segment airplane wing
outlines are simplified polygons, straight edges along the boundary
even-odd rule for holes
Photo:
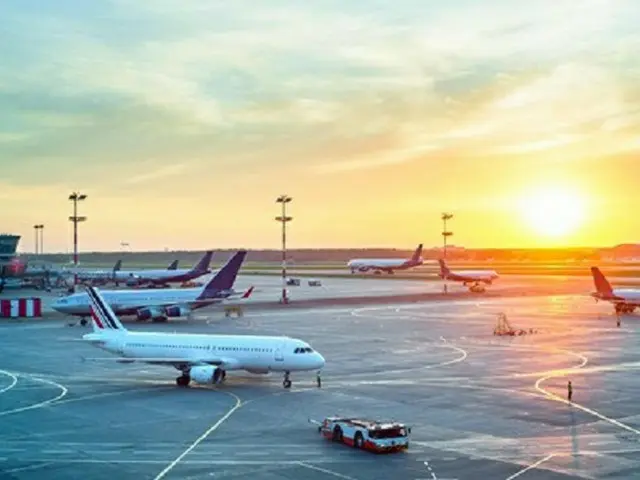
[[[168,358],[161,358],[148,357],[144,358],[140,357],[136,358],[120,357],[101,357],[95,358],[81,357],[82,362],[102,362],[129,363],[142,363],[164,365],[177,365],[202,366],[206,365],[227,367],[225,368],[233,367],[236,362],[234,359],[224,358],[218,358],[198,359],[182,357]]]

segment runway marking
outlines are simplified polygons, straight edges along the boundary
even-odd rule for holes
[[[2,471],[1,474],[11,474],[15,473],[35,470],[49,466],[54,464],[54,462],[46,462],[44,463],[39,463],[30,465],[25,467],[21,467]]]
[[[565,399],[541,387],[541,383],[551,378],[555,378],[566,375],[563,373],[559,373],[557,374],[553,374],[542,377],[536,382],[535,387],[536,389],[546,395],[547,398],[574,407],[599,419],[618,427],[640,436],[640,431],[615,419],[606,416],[596,411],[577,403]]]
[[[8,376],[12,378],[12,383],[8,386],[0,390],[0,394],[4,393],[12,389],[16,385],[18,381],[18,377],[12,373],[4,370],[0,370],[0,374],[2,374]]]
[[[132,393],[137,393],[149,391],[156,391],[174,389],[176,387],[172,385],[165,388],[148,387],[136,389],[132,389],[114,392],[108,392],[77,397],[54,402],[52,402],[51,406],[56,406],[99,398],[113,396],[118,396],[127,394]]]
[[[505,479],[506,480],[512,480],[520,476],[530,470],[537,468],[538,466],[554,457],[557,454],[550,454],[545,457],[519,471]]]
[[[32,380],[49,384],[54,386],[60,389],[61,393],[57,396],[53,398],[34,404],[23,407],[2,411],[0,412],[0,416],[4,416],[44,407],[49,405],[54,402],[61,399],[67,395],[68,390],[65,386],[50,380],[44,379],[29,375],[23,375]]]
[[[314,470],[339,478],[346,480],[357,480],[353,477],[345,475],[326,469],[322,468],[309,464],[305,462],[299,461],[298,464],[303,467]]]
[[[423,463],[431,475],[432,479],[433,480],[438,480],[436,475],[433,470],[428,461],[424,461]]]
[[[155,480],[159,480],[163,478],[187,455],[211,434],[216,430],[237,410],[243,405],[242,399],[236,395],[230,392],[221,392],[235,398],[236,402],[233,407],[197,439],[181,454],[162,471],[155,477]]]

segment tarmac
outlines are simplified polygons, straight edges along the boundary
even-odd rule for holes
[[[0,322],[0,479],[98,479],[223,478],[298,479],[505,479],[632,478],[640,475],[640,391],[635,372],[640,367],[639,326],[634,315],[625,316],[619,329],[610,306],[577,294],[542,294],[531,297],[496,291],[490,296],[463,294],[453,300],[355,305],[271,310],[248,306],[244,318],[225,318],[215,311],[205,312],[192,321],[178,324],[127,324],[130,329],[215,333],[284,334],[309,341],[327,359],[322,388],[316,388],[314,372],[295,374],[291,391],[283,390],[280,375],[255,375],[230,372],[224,386],[193,386],[186,390],[175,386],[177,371],[166,367],[84,361],[80,358],[109,356],[79,340],[91,327],[68,326],[57,318]],[[322,440],[309,420],[336,414],[402,421],[412,427],[411,447],[407,453],[379,456]],[[491,335],[498,315],[504,311],[514,327],[538,332],[511,338]],[[384,281],[353,280],[363,292]],[[567,380],[573,381],[573,404],[565,401]],[[389,280],[389,288],[406,288],[400,280]],[[301,287],[295,292],[320,291],[323,287]]]

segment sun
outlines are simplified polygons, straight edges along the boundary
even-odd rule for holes
[[[583,198],[579,193],[568,188],[556,187],[546,187],[530,193],[522,200],[521,211],[527,224],[540,235],[556,238],[565,237],[573,233],[582,225],[585,215],[585,203]]]

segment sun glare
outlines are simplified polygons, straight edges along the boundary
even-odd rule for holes
[[[569,189],[559,188],[546,188],[531,193],[522,202],[522,212],[528,225],[540,235],[557,238],[569,235],[576,231],[581,225],[584,219],[585,209],[584,201],[580,194]]]

